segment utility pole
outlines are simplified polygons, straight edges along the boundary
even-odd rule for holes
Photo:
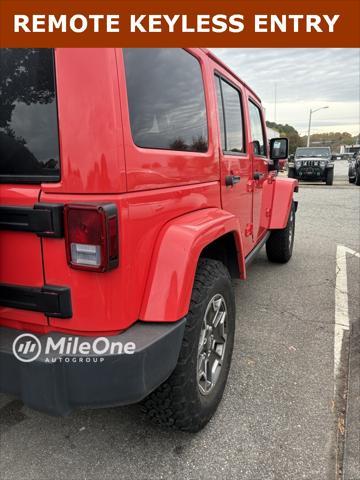
[[[277,84],[275,81],[274,88],[274,122],[277,123]]]
[[[309,118],[308,132],[307,141],[307,147],[311,146],[310,145],[311,127],[312,114],[320,110],[329,108],[328,106],[324,106],[314,110],[310,109]]]

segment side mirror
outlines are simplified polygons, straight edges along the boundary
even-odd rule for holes
[[[278,160],[287,159],[288,157],[289,143],[287,138],[274,138],[270,140],[270,158],[275,161]]]

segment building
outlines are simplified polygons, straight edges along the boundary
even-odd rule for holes
[[[355,144],[351,145],[341,145],[340,148],[340,154],[352,153],[356,153],[360,151],[360,144]]]

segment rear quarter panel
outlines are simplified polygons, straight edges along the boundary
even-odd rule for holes
[[[31,232],[4,231],[0,231],[0,283],[25,286],[42,287],[44,282],[43,275],[41,247],[41,242],[40,238]],[[12,185],[0,185],[0,205],[9,206],[14,206],[31,207],[38,201],[39,193],[39,186]],[[47,325],[47,318],[41,313],[4,307],[0,307],[0,323],[12,325],[28,324]]]
[[[115,332],[126,328],[139,319],[141,305],[153,251],[160,229],[169,221],[189,212],[210,207],[220,207],[220,202],[218,181],[197,185],[163,189],[118,195],[80,195],[42,194],[41,202],[64,202],[68,203],[85,202],[112,202],[116,204],[119,212],[119,244],[120,258],[119,267],[109,272],[97,273],[72,269],[67,264],[64,239],[43,239],[43,253],[46,284],[65,285],[71,288],[73,317],[68,320],[49,318],[50,325],[58,329],[85,332]],[[170,279],[163,278],[165,282]]]
[[[41,190],[51,193],[84,193],[88,194],[99,193],[119,193],[126,190],[126,178],[120,104],[120,87],[118,79],[115,49],[111,48],[99,49],[90,48],[72,49],[60,48],[55,50],[55,63],[59,124],[60,153],[61,161],[61,181],[53,184],[44,184]]]

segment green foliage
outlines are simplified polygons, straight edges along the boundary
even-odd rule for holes
[[[273,129],[279,132],[279,136],[283,136],[289,138],[289,154],[295,153],[297,147],[305,145],[305,141],[299,134],[295,128],[290,125],[286,124],[285,125],[279,124],[272,122],[267,121],[266,123],[268,127]]]
[[[329,132],[325,133],[311,134],[311,146],[330,146],[334,153],[340,151],[340,145],[350,145],[360,143],[360,135],[353,136],[347,132]],[[283,125],[267,121],[266,123],[268,127],[273,129],[279,132],[279,136],[286,136],[289,140],[289,153],[291,154],[295,153],[297,147],[306,146],[307,140],[307,135],[301,137],[295,128],[287,124]]]
[[[354,136],[347,132],[330,132],[326,133],[319,133],[311,135],[311,146],[330,146],[333,152],[340,152],[340,145],[352,145],[358,143],[360,135]],[[308,137],[304,136],[304,140],[306,141]]]
[[[28,105],[35,103],[46,104],[54,101],[54,87],[52,77],[46,73],[53,68],[52,64],[53,60],[48,49],[13,49],[5,48],[0,50],[0,61],[1,66],[0,77],[0,129],[10,136],[15,134],[10,128],[11,118],[17,102],[22,102]]]

